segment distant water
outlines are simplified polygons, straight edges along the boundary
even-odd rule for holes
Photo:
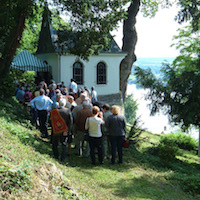
[[[136,80],[134,76],[130,75],[128,83],[127,92],[127,94],[133,94],[135,100],[137,100],[138,106],[137,117],[140,117],[141,121],[141,126],[154,133],[159,133],[166,132],[164,133],[176,132],[180,130],[180,128],[169,123],[168,118],[168,116],[167,116],[162,113],[158,113],[154,116],[150,116],[150,111],[147,104],[151,103],[145,99],[145,95],[147,94],[148,90],[144,89],[139,89],[141,88],[136,87],[135,80]],[[172,63],[175,58],[169,57],[163,57],[159,58],[138,58],[138,60],[134,63],[133,67],[132,72],[134,71],[134,66],[138,66],[141,68],[145,69],[150,68],[155,76],[159,78],[161,74],[160,72],[161,66],[162,68],[162,63],[168,61],[166,62]],[[198,130],[194,129],[190,131],[190,135],[195,138],[197,139],[198,137]]]
[[[155,76],[158,77],[162,76],[161,75],[160,70],[162,68],[162,64],[167,62],[171,64],[174,61],[175,57],[165,57],[153,58],[149,57],[151,58],[138,58],[136,62],[133,65],[132,72],[134,72],[134,66],[138,66],[143,69],[147,69],[150,68]],[[131,84],[134,84],[135,82],[135,78],[132,74],[129,78],[129,82],[127,83]]]

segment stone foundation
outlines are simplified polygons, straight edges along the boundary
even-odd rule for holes
[[[98,100],[102,105],[106,104],[113,105],[117,105],[122,106],[123,104],[122,94],[120,93],[115,93],[117,94],[102,95],[98,95]]]

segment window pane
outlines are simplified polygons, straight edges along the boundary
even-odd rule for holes
[[[75,64],[74,62],[73,69],[73,78],[76,80],[77,84],[83,84],[83,67],[81,63],[80,62],[76,62]]]
[[[101,63],[98,63],[97,68],[97,84],[106,84],[106,66],[103,62],[99,62]]]

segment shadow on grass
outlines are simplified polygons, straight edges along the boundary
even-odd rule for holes
[[[127,180],[128,179],[121,179],[116,183],[107,185],[105,184],[101,185],[102,188],[108,189],[112,188],[114,191],[113,195],[117,198],[126,199],[142,199],[163,200],[184,200],[188,199],[188,196],[180,190],[179,186],[175,186],[168,181],[168,182],[161,177],[152,177],[150,173],[149,175],[145,175],[141,176],[137,175],[138,176]]]

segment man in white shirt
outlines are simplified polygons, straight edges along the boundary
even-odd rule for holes
[[[53,102],[50,98],[45,95],[45,93],[44,89],[40,89],[40,96],[35,97],[33,100],[31,100],[30,104],[32,107],[37,109],[38,113],[39,123],[40,127],[40,131],[43,137],[49,138],[48,137],[48,131],[47,133],[48,127],[48,111],[50,111],[52,106]]]
[[[91,87],[91,97],[92,103],[97,102],[97,93],[94,88],[95,87]]]
[[[73,91],[73,93],[77,93],[77,84],[74,79],[71,79],[71,82],[69,88],[70,89],[74,90]]]

